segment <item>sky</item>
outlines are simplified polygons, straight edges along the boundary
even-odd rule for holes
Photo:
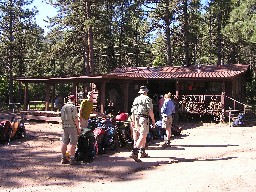
[[[50,17],[52,17],[56,15],[57,13],[56,9],[52,7],[52,6],[45,3],[44,0],[34,0],[33,4],[30,6],[34,7],[35,6],[39,12],[37,16],[36,17],[37,24],[41,27],[44,28],[45,31],[48,31],[47,27],[46,29],[47,23],[42,20],[47,20],[47,16]]]
[[[43,21],[47,19],[47,15],[48,17],[52,17],[56,15],[57,13],[56,9],[52,7],[52,6],[45,3],[44,0],[34,0],[32,5],[30,6],[34,7],[33,6],[37,7],[37,8],[39,12],[37,16],[36,17],[37,24],[45,30],[46,33],[48,30],[46,26],[47,26],[47,23]],[[203,4],[207,4],[205,3],[209,0],[201,0]]]

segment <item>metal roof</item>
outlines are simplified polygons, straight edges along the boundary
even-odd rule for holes
[[[241,64],[234,64],[230,65],[207,65],[197,66],[193,65],[185,67],[186,66],[179,66],[169,67],[171,66],[163,67],[129,67],[117,68],[112,72],[104,75],[94,76],[86,76],[64,77],[59,77],[37,78],[26,78],[24,77],[20,78],[16,78],[16,80],[24,82],[33,83],[58,83],[81,82],[98,82],[107,81],[111,79],[120,79],[118,80],[131,79],[133,80],[138,79],[185,79],[183,80],[192,79],[194,80],[199,79],[232,79],[244,73],[249,69],[249,65]]]
[[[218,79],[231,79],[241,74],[245,73],[248,69],[249,65],[239,64],[233,64],[231,65],[209,65],[197,66],[193,65],[185,67],[184,66],[178,67],[133,67],[119,68],[115,69],[112,73],[107,74],[106,76],[112,76],[136,78],[155,79],[186,79],[190,78],[195,79],[209,78]]]

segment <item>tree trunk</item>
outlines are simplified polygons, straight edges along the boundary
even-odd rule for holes
[[[167,64],[168,66],[172,66],[171,53],[171,48],[170,33],[170,15],[169,4],[169,0],[166,0],[165,2],[166,4],[165,19],[166,17],[165,21],[166,25],[166,44],[167,48],[166,46],[167,50]]]
[[[95,73],[95,67],[94,58],[93,41],[93,33],[92,28],[93,27],[89,26],[88,33],[88,41],[89,61],[90,71],[93,76]],[[86,4],[87,10],[87,17],[88,15],[87,19],[90,20],[91,18],[91,3],[89,0]]]
[[[14,39],[13,34],[13,18],[14,20],[13,10],[11,10],[10,13],[9,30],[9,38],[10,42],[9,49],[9,57],[8,61],[9,69],[8,67],[9,73],[9,83],[8,81],[9,91],[8,93],[9,97],[9,103],[13,103],[13,43]],[[10,4],[13,9],[14,4],[13,6],[13,2],[14,1],[10,0]]]
[[[189,60],[189,50],[188,35],[188,14],[187,10],[188,6],[188,0],[184,0],[183,10],[184,16],[184,47],[185,57],[185,61],[184,61],[186,66],[189,66],[190,65]]]
[[[221,65],[222,63],[221,64],[222,54],[221,52],[222,48],[221,42],[222,42],[221,27],[221,19],[222,21],[221,11],[218,16],[218,22],[217,20],[218,24],[218,27],[217,32],[218,38],[217,36],[218,40],[218,54],[217,52],[218,61],[217,65]]]

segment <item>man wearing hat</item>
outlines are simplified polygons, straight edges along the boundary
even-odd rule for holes
[[[75,104],[76,99],[74,95],[69,95],[68,99],[69,99],[67,103],[61,108],[61,116],[63,132],[62,141],[62,145],[61,149],[62,155],[61,163],[64,164],[76,165],[81,163],[75,160],[75,150],[77,145],[78,137],[79,133],[80,135],[80,130],[78,116],[77,110]],[[69,161],[67,156],[66,155],[67,147],[69,143],[70,145],[70,150],[69,148],[70,156],[70,161]]]
[[[140,95],[134,99],[134,100],[131,111],[132,115],[131,116],[131,125],[133,129],[133,136],[134,144],[132,152],[133,153],[129,156],[139,163],[140,159],[138,157],[139,151],[140,149],[140,158],[143,158],[148,157],[148,154],[145,152],[146,138],[149,131],[149,117],[151,118],[153,127],[155,126],[155,120],[153,110],[153,106],[152,99],[147,96],[148,91],[149,91],[146,86],[141,86],[139,92],[138,92]]]

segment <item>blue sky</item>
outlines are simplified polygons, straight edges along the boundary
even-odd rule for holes
[[[33,1],[32,8],[33,6],[37,7],[37,8],[39,12],[37,16],[36,15],[36,20],[39,26],[45,29],[46,33],[48,31],[47,27],[46,29],[47,23],[42,20],[46,20],[47,16],[50,17],[52,17],[56,15],[57,14],[56,9],[52,7],[52,6],[45,3],[44,0],[34,0],[34,3]],[[201,0],[204,5],[208,0]]]
[[[32,7],[35,6],[39,12],[37,16],[36,15],[36,20],[38,25],[43,28],[47,31],[47,27],[46,29],[47,23],[42,20],[47,20],[47,16],[50,17],[52,17],[56,15],[57,14],[56,9],[52,7],[52,6],[45,3],[44,0],[34,0],[33,5],[32,3]]]

